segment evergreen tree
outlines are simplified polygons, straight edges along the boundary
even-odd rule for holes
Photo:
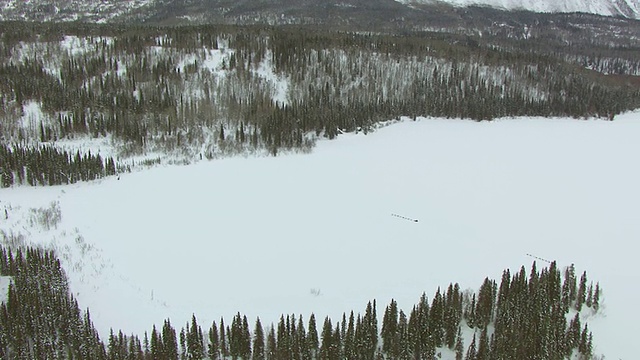
[[[357,350],[355,340],[355,323],[354,314],[351,310],[349,317],[347,328],[343,339],[344,347],[344,357],[348,359],[357,359]]]
[[[475,313],[476,305],[476,297],[475,292],[472,296],[472,300],[467,309],[465,312],[465,317],[469,326],[469,327],[474,328],[476,325],[476,317]]]
[[[599,310],[600,302],[600,294],[601,290],[598,282],[596,285],[594,292],[593,299],[593,308],[596,312],[597,311]]]
[[[151,331],[151,358],[154,359],[159,359],[164,357],[164,348],[162,345],[162,339],[158,333],[157,329],[156,331],[156,326],[154,325],[152,330]],[[111,337],[109,337],[110,342],[111,341]]]
[[[462,299],[459,288],[457,283],[454,285],[450,284],[447,290],[445,299],[444,320],[444,330],[445,344],[448,348],[453,349],[455,345],[456,335],[462,316]],[[495,291],[492,291],[492,297],[495,297]],[[494,290],[495,288],[495,282],[494,285]],[[493,303],[493,298],[491,302]]]
[[[570,355],[574,349],[578,348],[580,343],[581,329],[581,325],[579,317],[579,314],[576,313],[575,317],[570,321],[565,337],[565,356],[570,356]]]
[[[319,341],[315,316],[312,312],[310,317],[308,326],[307,339],[308,347],[310,351],[313,358],[317,357],[319,346]]]
[[[254,331],[253,342],[253,347],[252,360],[265,360],[265,341],[263,329],[259,318],[257,318]]]
[[[198,326],[196,318],[194,313],[192,316],[191,325],[187,324],[186,329],[186,345],[187,349],[186,353],[188,360],[200,360],[204,358],[204,347],[201,328]]]
[[[341,332],[339,323],[337,323],[334,331],[333,332],[331,341],[329,347],[329,358],[333,360],[339,360],[343,358],[342,351],[343,347],[342,343]]]
[[[383,343],[382,348],[383,353],[388,357],[392,359],[396,359],[399,353],[398,342],[398,314],[397,303],[392,299],[390,304],[387,307],[383,316],[383,321],[381,331],[381,335]]]
[[[464,350],[464,348],[462,336],[460,328],[459,327],[458,332],[456,337],[455,352],[456,360],[463,360]]]
[[[273,326],[271,326],[268,335],[267,334],[266,352],[265,356],[266,360],[276,360],[277,358],[277,342],[276,337],[275,330]]]
[[[477,351],[475,359],[478,360],[487,360],[491,358],[491,356],[489,350],[490,350],[488,340],[487,332],[487,328],[486,327],[482,329],[481,335],[478,344]]]
[[[143,346],[143,358],[146,359],[150,358],[150,346],[147,332],[145,331],[144,335]]]
[[[168,318],[164,323],[162,333],[164,358],[168,360],[178,360],[178,345],[177,338],[175,330],[172,326]]]
[[[411,352],[410,347],[408,327],[408,322],[406,314],[400,309],[398,320],[397,329],[397,345],[398,349],[397,355],[398,359],[406,360],[410,359]]]
[[[562,289],[562,301],[566,313],[576,298],[576,286],[575,269],[572,263],[565,271],[565,277]]]
[[[222,317],[220,320],[220,329],[219,333],[220,341],[220,354],[222,358],[225,358],[229,356],[229,350],[225,328],[224,321]]]
[[[590,343],[591,334],[588,329],[588,325],[585,325],[581,333],[580,340],[578,347],[578,349],[580,353],[584,358],[589,359],[590,359],[592,355],[591,353],[592,351]]]
[[[465,358],[465,360],[476,360],[476,339],[475,334],[474,332],[473,338],[468,348]]]
[[[303,319],[302,315],[298,318],[298,323],[297,330],[298,334],[297,338],[300,345],[300,360],[311,360],[311,353],[308,346],[308,342]]]
[[[292,314],[289,319],[289,324],[288,329],[289,327],[290,338],[291,360],[300,360],[301,356],[301,347],[299,335],[296,325],[296,321],[295,314]]]
[[[576,300],[575,307],[577,311],[581,311],[582,307],[585,302],[586,292],[586,285],[587,279],[586,270],[582,275],[580,281],[576,296]]]
[[[362,321],[362,326],[364,345],[364,359],[373,359],[375,355],[376,351],[378,347],[378,330],[376,310],[376,300],[368,303]]]
[[[183,327],[180,332],[179,338],[180,350],[180,359],[183,360],[187,359],[187,352],[186,337],[185,330]],[[187,325],[188,327],[188,322]]]
[[[419,335],[418,336],[417,343],[421,344],[419,353],[421,358],[428,358],[430,359],[434,357],[436,348],[435,341],[431,333],[431,325],[429,322],[430,310],[427,297],[425,293],[423,293],[418,304],[417,309]]]
[[[496,284],[492,281],[487,278],[486,277],[479,291],[475,314],[475,320],[478,326],[484,328],[491,322],[493,314],[493,310],[495,295]]]
[[[247,318],[246,316],[243,316],[242,323],[241,346],[240,351],[240,355],[243,359],[247,360],[251,360],[251,334]]]
[[[326,316],[323,326],[321,334],[321,343],[319,351],[319,360],[333,360],[332,354],[333,338],[333,330],[330,318]]]
[[[207,356],[212,360],[216,360],[220,359],[220,339],[218,333],[218,329],[217,325],[214,321],[209,331],[209,340]]]
[[[588,287],[586,299],[585,304],[587,307],[591,308],[593,304],[593,287],[591,282]]]
[[[276,354],[278,359],[286,360],[290,360],[291,355],[290,340],[290,334],[287,330],[287,324],[289,323],[288,316],[286,322],[284,316],[281,316],[280,320],[278,324],[277,333],[277,341]]]
[[[443,330],[444,316],[444,301],[441,295],[439,287],[434,297],[432,303],[429,314],[429,327],[433,341],[435,347],[439,347],[443,346],[444,334]]]

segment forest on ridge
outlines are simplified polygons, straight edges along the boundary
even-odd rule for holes
[[[461,118],[485,120],[509,116],[599,117],[612,120],[619,113],[640,107],[640,57],[636,45],[623,39],[600,37],[589,39],[580,37],[567,44],[564,35],[554,35],[540,29],[523,34],[517,29],[485,29],[484,36],[423,31],[399,34],[335,31],[299,26],[247,26],[213,25],[155,26],[69,24],[0,22],[0,185],[6,187],[16,184],[53,185],[92,179],[126,171],[133,165],[123,159],[146,153],[162,154],[163,161],[186,162],[250,153],[275,155],[283,151],[309,151],[318,137],[334,138],[343,132],[372,132],[379,123],[403,116]],[[107,156],[57,148],[59,140],[108,139],[117,151]],[[147,160],[151,165],[161,158]]]

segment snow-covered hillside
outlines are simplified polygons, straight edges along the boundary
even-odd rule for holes
[[[130,14],[139,9],[152,5],[156,0],[119,0],[115,1],[75,0],[42,0],[34,1],[12,0],[0,0],[0,21],[9,20],[65,21],[86,21],[102,23],[111,21],[121,16]]]
[[[633,310],[640,292],[634,284],[640,279],[640,271],[635,267],[640,224],[638,212],[640,175],[634,158],[640,151],[640,111],[619,116],[615,121],[526,118],[480,122],[438,119],[405,120],[370,134],[346,134],[333,141],[320,142],[312,154],[203,161],[193,165],[159,167],[90,183],[41,188],[21,187],[0,190],[1,229],[7,242],[40,244],[56,249],[71,280],[70,285],[82,308],[90,308],[95,325],[105,336],[111,327],[140,335],[169,316],[174,324],[186,323],[194,312],[203,326],[239,311],[254,319],[259,315],[265,325],[276,321],[282,313],[338,317],[345,311],[360,311],[371,298],[385,305],[393,297],[405,311],[425,292],[431,299],[436,289],[458,281],[462,288],[477,288],[486,275],[499,280],[503,268],[530,267],[533,256],[557,260],[560,267],[574,264],[603,286],[603,315],[588,319],[595,341],[595,352],[614,359],[635,357],[633,326],[640,318]],[[410,222],[391,214],[419,220]]]
[[[162,22],[169,19],[185,23],[229,23],[244,24],[256,22],[266,24],[282,24],[325,23],[330,26],[340,23],[328,17],[343,19],[353,16],[373,22],[385,22],[385,18],[396,19],[400,14],[403,23],[418,20],[422,25],[439,27],[437,19],[425,15],[423,7],[413,5],[436,5],[429,7],[429,13],[442,11],[442,4],[462,7],[480,5],[506,10],[526,10],[545,13],[562,13],[579,12],[610,16],[620,16],[633,19],[640,18],[640,0],[568,0],[562,1],[538,0],[370,0],[365,2],[354,0],[330,1],[321,2],[305,0],[288,1],[278,0],[260,1],[259,4],[252,0],[240,0],[233,2],[213,0],[185,0],[181,1],[161,0],[42,0],[34,1],[0,0],[0,21],[27,21],[64,22],[75,21],[95,23],[121,23]],[[349,24],[355,26],[360,22],[356,21]],[[336,7],[336,12],[326,10]],[[449,21],[445,11],[442,15]]]
[[[563,13],[578,12],[589,13],[607,16],[623,16],[631,18],[640,18],[640,1],[636,0],[566,0],[562,1],[544,0],[441,0],[436,2],[441,2],[461,7],[476,5],[487,6],[507,10],[527,10],[535,12],[548,13]],[[430,4],[435,2],[431,0],[396,0],[404,4],[419,3],[425,3]]]

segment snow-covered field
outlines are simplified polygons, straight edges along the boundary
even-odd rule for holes
[[[346,134],[333,141],[321,141],[311,154],[204,161],[193,165],[159,167],[90,183],[43,188],[24,187],[0,190],[0,229],[14,239],[54,246],[62,258],[81,307],[89,307],[95,324],[105,337],[110,327],[139,335],[168,317],[179,327],[195,313],[204,329],[223,315],[228,322],[237,311],[247,315],[252,323],[258,315],[264,323],[276,322],[281,313],[338,317],[345,311],[363,311],[367,301],[377,299],[379,316],[392,297],[407,313],[425,291],[430,300],[437,289],[453,282],[477,290],[486,275],[499,280],[504,268],[530,267],[533,259],[526,254],[557,260],[560,267],[575,264],[578,273],[587,270],[590,280],[599,281],[603,289],[603,314],[589,320],[597,352],[611,359],[630,359],[636,356],[634,344],[640,313],[634,311],[640,294],[637,262],[640,234],[640,172],[637,157],[640,152],[640,111],[619,116],[615,121],[559,119],[501,119],[491,122],[436,119],[405,120],[367,135]],[[60,209],[62,219],[48,230],[40,225],[32,208]],[[414,222],[395,217],[393,213],[420,221]],[[10,219],[4,221],[4,207]]]

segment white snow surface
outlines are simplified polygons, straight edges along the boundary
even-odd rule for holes
[[[282,75],[279,75],[274,72],[274,67],[271,62],[272,57],[271,50],[268,50],[264,57],[263,61],[260,62],[259,67],[256,71],[258,75],[266,80],[271,85],[273,93],[273,100],[278,103],[283,104],[288,104],[289,80]]]
[[[11,276],[0,276],[0,303],[3,303],[7,301],[8,297],[9,285],[12,283],[13,279]]]
[[[431,300],[437,288],[457,281],[463,289],[478,289],[486,275],[499,281],[503,269],[530,268],[533,259],[526,254],[557,260],[560,268],[574,263],[579,274],[586,269],[590,280],[599,281],[603,289],[602,311],[588,320],[595,342],[595,352],[614,359],[634,359],[635,324],[640,322],[640,313],[633,311],[640,293],[637,261],[640,233],[640,171],[636,164],[640,148],[640,111],[620,115],[615,121],[531,118],[501,119],[490,122],[437,119],[404,120],[369,134],[346,134],[333,141],[320,141],[312,154],[205,161],[187,166],[166,166],[87,183],[52,187],[0,189],[0,208],[8,209],[9,220],[0,220],[0,230],[56,249],[70,278],[70,286],[83,309],[88,307],[103,338],[111,327],[139,335],[168,318],[179,328],[195,313],[204,330],[223,315],[227,323],[237,311],[247,315],[251,323],[259,315],[264,325],[277,321],[281,314],[303,314],[306,323],[312,311],[319,320],[328,315],[337,320],[345,311],[363,312],[367,301],[377,299],[379,316],[393,297],[407,314],[424,291]],[[49,231],[29,222],[30,208],[47,208],[53,204],[61,209],[62,220]],[[414,222],[394,217],[392,213],[420,221]]]

